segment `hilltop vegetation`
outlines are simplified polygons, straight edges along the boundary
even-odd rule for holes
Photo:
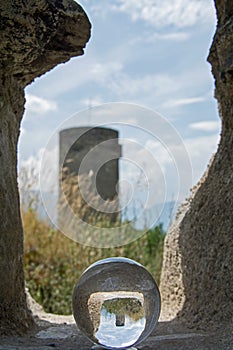
[[[162,224],[149,231],[139,239],[124,246],[115,248],[95,248],[79,244],[71,240],[58,231],[52,229],[48,223],[39,219],[36,210],[28,209],[22,213],[25,238],[25,270],[26,284],[33,298],[42,305],[46,312],[64,314],[71,314],[71,304],[73,289],[83,271],[91,264],[97,260],[113,256],[124,256],[130,258],[139,262],[149,270],[157,282],[159,283],[163,251],[164,233]]]

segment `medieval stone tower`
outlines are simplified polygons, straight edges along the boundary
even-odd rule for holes
[[[59,158],[60,184],[60,200],[62,192],[66,199],[66,204],[70,205],[73,211],[79,215],[84,221],[91,217],[90,213],[94,214],[105,213],[106,203],[113,207],[110,211],[107,209],[108,216],[113,222],[116,219],[118,210],[118,193],[117,188],[119,177],[119,159],[121,155],[121,147],[118,142],[118,131],[112,129],[100,127],[79,127],[62,130],[60,133],[60,154]],[[64,205],[60,205],[59,216],[63,215],[65,209]]]

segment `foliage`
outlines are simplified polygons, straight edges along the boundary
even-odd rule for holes
[[[113,256],[124,256],[136,260],[145,266],[151,273],[157,282],[159,282],[162,260],[164,236],[162,224],[149,231],[139,239],[124,246],[115,248],[107,248],[103,249],[84,246],[69,239],[59,232],[51,229],[50,225],[39,219],[35,210],[29,209],[22,214],[25,236],[25,267],[26,283],[33,298],[42,305],[47,312],[63,314],[70,314],[73,289],[83,271],[92,263],[100,259]]]
[[[140,301],[136,298],[130,297],[132,298],[116,298],[104,301],[103,306],[107,312],[112,313],[116,315],[127,315],[136,322],[145,316],[145,310],[142,305]]]

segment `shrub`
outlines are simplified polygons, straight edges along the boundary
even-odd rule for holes
[[[73,289],[83,271],[92,263],[100,259],[113,256],[124,256],[137,261],[144,265],[151,273],[157,282],[159,282],[162,260],[164,238],[165,234],[161,225],[150,230],[139,239],[124,246],[115,248],[95,248],[79,244],[71,240],[59,232],[51,228],[49,224],[39,219],[36,211],[28,209],[27,211],[22,213],[25,237],[25,268],[26,284],[33,298],[44,307],[45,311],[53,313],[64,314],[70,314]]]

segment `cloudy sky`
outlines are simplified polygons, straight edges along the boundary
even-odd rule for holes
[[[123,144],[139,143],[141,148],[134,152],[132,147],[123,149],[123,155],[131,161],[122,161],[122,179],[126,181],[136,173],[132,161],[137,153],[143,160],[137,168],[138,173],[145,170],[146,178],[155,178],[162,183],[170,194],[165,200],[171,200],[177,185],[166,153],[166,149],[173,160],[173,168],[182,173],[181,164],[174,154],[177,143],[165,141],[156,128],[159,117],[163,119],[172,138],[180,138],[182,145],[188,153],[193,173],[190,183],[195,184],[205,169],[211,156],[215,151],[218,143],[220,131],[220,123],[217,110],[217,104],[213,96],[214,85],[210,66],[206,60],[216,25],[215,10],[211,0],[93,0],[80,0],[79,2],[88,15],[92,25],[92,35],[83,55],[57,67],[31,84],[26,90],[26,109],[21,128],[19,147],[20,166],[31,163],[38,164],[44,149],[53,134],[66,126],[93,125],[108,123],[120,131],[120,137],[124,139]],[[99,113],[106,110],[105,103],[111,106],[108,117],[98,118]],[[188,183],[182,193],[182,198],[188,195]],[[149,152],[157,156],[153,163],[150,157]],[[150,115],[151,110],[155,112],[154,119]],[[126,104],[131,106],[126,114]],[[143,135],[142,129],[146,124],[146,130]],[[136,113],[135,104],[141,112]],[[116,107],[117,113],[110,113]],[[148,116],[144,109],[150,111]],[[124,112],[120,113],[119,105]],[[153,135],[148,137],[150,130]],[[84,112],[89,107],[89,113]]]

